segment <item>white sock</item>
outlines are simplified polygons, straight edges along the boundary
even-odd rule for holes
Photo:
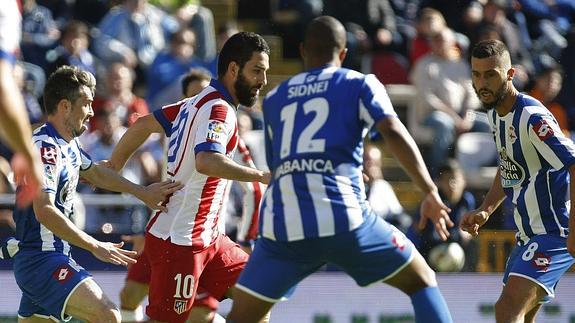
[[[226,323],[226,322],[225,318],[220,315],[217,313],[216,313],[213,320],[212,319],[212,323]]]
[[[135,310],[131,310],[121,309],[121,314],[122,322],[140,322],[144,320],[144,313],[143,308],[141,305]]]

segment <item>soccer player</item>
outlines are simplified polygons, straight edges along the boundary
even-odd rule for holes
[[[227,322],[259,322],[274,305],[300,281],[327,263],[336,264],[363,286],[382,281],[403,291],[411,298],[417,322],[452,322],[449,310],[438,288],[434,273],[419,253],[402,233],[373,212],[366,201],[362,172],[363,139],[372,126],[380,131],[389,147],[425,195],[421,210],[423,219],[432,219],[439,234],[445,239],[448,234],[447,228],[453,225],[448,216],[448,209],[440,200],[437,188],[431,179],[415,143],[396,115],[383,85],[373,76],[340,67],[346,55],[344,26],[334,18],[324,15],[313,20],[307,29],[301,51],[307,71],[290,78],[268,93],[263,104],[267,161],[273,176],[262,202],[260,218],[260,236],[234,291],[234,303]]]
[[[144,253],[144,235],[135,235],[127,239],[134,243],[134,248],[138,253],[138,262],[129,266],[125,284],[120,293],[120,305],[123,321],[135,321],[139,319],[136,315],[136,311],[142,301],[148,293],[151,271],[150,265],[147,257]],[[241,246],[246,252],[251,253],[251,247],[247,248],[255,238],[259,216],[258,212],[263,190],[262,184],[258,182],[239,182],[245,191],[241,230],[238,234],[238,240],[247,244]],[[216,311],[219,305],[219,301],[202,289],[197,294],[188,321],[196,323],[209,323],[226,322]],[[196,95],[209,85],[211,77],[201,70],[193,69],[182,78],[181,85],[184,98],[189,98]],[[238,143],[238,154],[234,157],[235,161],[242,165],[255,168],[250,152],[240,137]],[[125,165],[127,157],[134,152],[115,152],[108,163],[111,168],[120,171],[115,165]],[[153,131],[153,127],[149,127],[147,132],[139,132],[140,138],[149,137]],[[220,223],[223,231],[225,219],[220,219]]]
[[[7,144],[15,153],[11,162],[15,178],[19,187],[16,203],[22,207],[29,205],[39,192],[41,175],[41,167],[37,153],[33,146],[31,139],[32,135],[31,128],[24,102],[14,78],[13,71],[21,35],[21,17],[16,0],[2,1],[0,8],[0,134]]]
[[[218,79],[212,79],[209,85],[197,95],[163,107],[152,114],[139,119],[122,138],[113,153],[110,162],[114,168],[121,168],[131,155],[142,143],[150,132],[164,133],[168,136],[167,177],[184,182],[185,188],[171,196],[163,203],[169,207],[168,212],[155,212],[146,229],[145,251],[151,266],[151,277],[149,287],[149,304],[145,312],[153,321],[176,322],[186,321],[198,288],[202,288],[218,300],[231,296],[229,289],[234,285],[249,255],[220,231],[219,220],[229,180],[269,183],[270,173],[237,164],[232,158],[238,142],[236,108],[238,104],[248,107],[253,106],[261,89],[267,83],[266,74],[269,67],[269,47],[263,38],[255,33],[241,32],[229,38],[220,52],[218,64]]]
[[[23,292],[18,313],[20,322],[34,322],[58,320],[67,320],[72,317],[91,322],[120,322],[120,313],[113,303],[106,297],[87,271],[77,264],[71,256],[71,244],[88,250],[99,260],[118,265],[126,265],[134,262],[134,252],[121,249],[122,243],[100,242],[79,229],[69,220],[74,212],[73,201],[79,177],[83,177],[93,185],[107,190],[132,193],[152,209],[166,210],[165,206],[160,205],[163,199],[182,187],[180,183],[167,181],[145,187],[132,183],[108,168],[93,163],[88,155],[81,149],[77,137],[84,132],[93,113],[91,105],[95,88],[95,79],[93,75],[75,67],[63,66],[55,71],[49,78],[44,89],[44,104],[48,122],[36,129],[32,137],[42,162],[44,172],[41,191],[30,207],[14,209],[19,252],[14,256],[14,272],[17,284]]]
[[[540,102],[529,96],[518,92],[512,82],[515,72],[512,67],[509,51],[501,41],[487,40],[475,45],[472,51],[471,64],[473,85],[479,98],[487,109],[499,155],[499,168],[491,187],[480,207],[464,215],[460,224],[462,229],[475,235],[505,198],[509,198],[515,206],[514,217],[518,231],[516,235],[517,243],[509,258],[503,279],[504,285],[501,295],[495,306],[497,323],[524,322],[533,322],[541,305],[554,297],[555,287],[561,277],[575,262],[575,219],[574,215],[575,187],[571,179],[575,178],[575,146],[572,141],[564,136],[555,118]]]

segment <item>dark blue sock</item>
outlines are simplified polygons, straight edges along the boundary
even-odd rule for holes
[[[428,287],[420,290],[410,296],[414,308],[416,323],[452,323],[453,321],[446,303],[438,287]]]

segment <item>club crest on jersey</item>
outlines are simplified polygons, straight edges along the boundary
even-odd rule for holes
[[[57,159],[57,152],[55,147],[50,146],[48,147],[41,147],[40,153],[42,161],[45,164],[56,165]]]
[[[544,141],[552,136],[553,136],[554,132],[547,120],[543,119],[542,119],[536,124],[535,124],[533,128],[540,140]]]
[[[514,126],[512,124],[510,127],[509,125],[508,134],[509,140],[512,144],[516,142],[517,137]]]
[[[502,148],[499,153],[500,157],[500,172],[502,187],[507,188],[520,185],[524,179],[525,173],[522,167],[516,162],[508,156],[505,148]]]
[[[174,303],[174,311],[179,315],[180,315],[186,311],[188,300],[175,300]]]
[[[213,120],[209,122],[208,127],[208,131],[206,137],[207,141],[218,141],[222,138],[221,137],[225,132],[225,124],[219,121]]]

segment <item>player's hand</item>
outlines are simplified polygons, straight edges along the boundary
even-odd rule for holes
[[[106,242],[98,242],[97,246],[91,253],[99,260],[117,265],[127,266],[129,264],[133,264],[137,262],[135,258],[137,257],[137,253],[134,251],[129,251],[121,248],[125,244],[122,242],[118,243]]]
[[[167,180],[162,182],[150,184],[142,190],[140,192],[137,197],[153,210],[160,210],[166,213],[167,208],[163,203],[167,198],[169,196],[175,192],[181,189],[184,185],[179,182],[175,182],[170,180]]]
[[[11,160],[11,165],[14,175],[14,180],[18,187],[16,202],[18,207],[25,207],[29,205],[38,194],[40,189],[40,184],[42,176],[42,172],[40,164],[33,159],[27,158],[22,153],[16,153]]]
[[[485,224],[489,217],[489,215],[486,211],[474,210],[469,212],[465,213],[461,220],[460,224],[460,228],[474,236],[478,236],[479,228]]]
[[[270,183],[271,179],[271,173],[269,172],[263,172],[262,176],[262,180],[261,178],[260,182],[266,185],[268,185]]]
[[[141,255],[144,249],[145,245],[145,236],[142,234],[135,234],[133,235],[122,235],[121,237],[122,241],[126,242],[127,243],[132,243],[132,250],[137,252],[137,256]]]
[[[118,172],[121,171],[109,160],[101,160],[97,162],[98,165],[111,169]]]
[[[420,211],[421,217],[418,226],[420,230],[424,229],[427,223],[428,219],[432,221],[437,232],[440,238],[444,241],[450,236],[449,229],[455,225],[450,218],[448,213],[451,211],[441,200],[437,191],[431,191],[425,197],[420,207]]]

